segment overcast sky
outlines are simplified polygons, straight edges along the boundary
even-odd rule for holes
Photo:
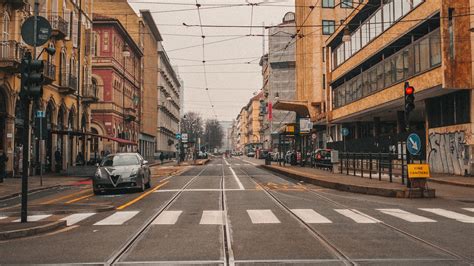
[[[227,121],[234,119],[253,94],[262,87],[261,69],[258,64],[263,52],[262,36],[249,37],[250,28],[209,28],[203,27],[205,37],[205,54],[207,78],[207,85],[217,119]],[[201,27],[186,27],[181,24],[200,25],[199,17],[195,0],[128,0],[135,10],[144,9],[149,9],[153,15],[164,40],[163,43],[173,65],[177,66],[179,74],[184,81],[185,95],[184,99],[185,111],[195,111],[201,113],[204,118],[214,118],[214,113],[211,109],[211,104],[205,89],[206,85],[205,76],[202,64],[203,56]],[[245,0],[199,0],[202,24],[207,25],[251,25],[252,9]],[[249,0],[250,3],[261,3],[254,6],[252,25],[259,27],[252,29],[252,34],[262,34],[262,25],[275,25],[280,23],[285,13],[290,11],[294,12],[294,0]],[[234,6],[240,4],[244,6]]]

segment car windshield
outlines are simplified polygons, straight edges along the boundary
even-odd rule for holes
[[[102,163],[101,166],[121,166],[134,165],[138,165],[139,163],[137,156],[133,155],[112,155],[105,158]]]

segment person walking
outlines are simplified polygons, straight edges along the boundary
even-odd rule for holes
[[[0,183],[3,183],[4,178],[6,178],[6,164],[8,160],[8,158],[6,154],[5,154],[3,150],[1,150],[0,153]]]
[[[164,152],[161,152],[159,158],[161,162],[161,165],[163,165],[163,162],[165,157],[163,153]]]
[[[55,151],[54,155],[55,159],[55,167],[56,173],[59,173],[62,168],[62,156],[60,151],[59,148]]]

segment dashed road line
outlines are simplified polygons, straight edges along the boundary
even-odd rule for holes
[[[219,210],[204,210],[202,214],[201,219],[199,224],[204,225],[224,225],[224,212]]]
[[[98,222],[97,222],[93,225],[121,225],[131,219],[140,212],[138,211],[119,211]]]
[[[294,213],[301,219],[306,223],[311,224],[328,223],[332,223],[332,221],[318,213],[312,209],[292,209],[291,211]]]
[[[380,221],[376,219],[358,211],[354,209],[335,209],[335,211],[351,219],[357,223],[379,223]]]
[[[460,222],[467,223],[474,223],[474,217],[473,217],[459,213],[452,211],[447,210],[438,208],[419,208],[419,209],[424,211],[433,213],[443,217],[456,220]]]
[[[176,224],[177,221],[182,213],[182,211],[163,211],[152,223],[152,224],[159,225],[172,225]]]
[[[230,171],[231,171],[234,178],[238,185],[240,190],[245,190],[244,186],[242,184],[235,172],[232,168],[233,167],[229,167]]]
[[[280,223],[279,219],[275,216],[271,210],[247,210],[247,212],[253,224],[271,224]]]
[[[417,223],[424,222],[435,222],[437,221],[418,215],[399,209],[376,209],[383,213],[389,215],[405,220],[405,221]]]

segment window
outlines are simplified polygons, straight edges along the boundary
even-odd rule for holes
[[[333,0],[323,0],[322,3],[322,7],[325,8],[333,8],[335,5],[335,1]]]
[[[322,21],[323,31],[323,35],[331,35],[335,30],[335,21],[333,20],[324,20]]]
[[[448,12],[448,26],[449,44],[449,54],[451,59],[454,59],[455,55],[454,44],[455,43],[454,36],[454,25],[453,20],[454,20],[453,16],[454,12],[454,9],[450,8]]]
[[[445,95],[433,98],[427,100],[427,107],[428,121],[430,128],[459,124],[470,123],[470,91],[466,90],[460,90],[462,91],[455,92]]]
[[[375,26],[374,24],[375,31],[374,36],[377,36],[381,34],[383,29],[382,18],[382,9],[378,10],[374,16],[375,18]]]
[[[364,47],[369,41],[368,24],[363,24],[360,30],[361,30],[361,46]]]
[[[8,13],[6,12],[5,11],[3,20],[2,35],[2,41],[6,42],[7,41],[9,40],[9,30],[10,18]]]
[[[353,7],[353,3],[352,5],[353,1],[351,0],[341,0],[341,8],[351,8]]]
[[[440,33],[438,29],[437,31],[430,36],[430,49],[431,67],[438,65],[441,63],[441,50]]]
[[[386,30],[392,25],[393,21],[393,15],[392,10],[393,6],[393,2],[391,0],[386,4],[384,5],[382,10],[383,12],[383,30]]]
[[[394,15],[394,21],[396,21],[401,18],[403,14],[402,13],[402,1],[400,0],[395,0],[397,1],[393,1]]]

